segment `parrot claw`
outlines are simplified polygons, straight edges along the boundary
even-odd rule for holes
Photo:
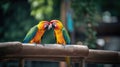
[[[36,42],[35,45],[36,46],[37,46]]]
[[[45,44],[41,44],[44,46],[45,46]]]
[[[65,45],[61,45],[64,47],[65,49]]]

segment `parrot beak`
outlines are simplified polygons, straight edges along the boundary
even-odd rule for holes
[[[52,28],[52,24],[50,23],[48,27],[48,31],[49,30]]]

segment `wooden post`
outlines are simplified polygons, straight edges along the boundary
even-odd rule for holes
[[[21,58],[19,60],[19,67],[24,67],[24,60],[25,59]]]
[[[82,59],[80,65],[80,67],[85,67],[85,59]]]
[[[66,27],[66,4],[65,0],[61,0],[61,17],[60,17],[62,21],[64,26]]]
[[[62,62],[58,63],[61,65],[58,67],[66,67],[66,63],[64,62]]]

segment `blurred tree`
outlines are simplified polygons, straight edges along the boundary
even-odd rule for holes
[[[72,0],[72,1],[71,5],[74,11],[74,20],[76,21],[75,25],[77,26],[75,27],[78,27],[82,25],[86,28],[85,29],[84,33],[86,36],[84,43],[86,46],[87,44],[89,48],[96,48],[96,31],[94,30],[94,26],[98,25],[98,21],[100,18],[99,12],[98,11],[100,4],[99,5],[100,0]]]
[[[60,13],[60,0],[28,0],[29,4],[30,2],[31,8],[31,15],[33,16],[38,20],[48,20],[55,19],[59,19]]]
[[[53,10],[52,6],[53,8],[53,0],[28,0],[31,5],[31,15],[35,17],[36,19],[41,20],[50,18],[51,14],[52,15]]]
[[[29,15],[30,13],[30,8],[28,3],[27,0],[0,0],[0,11],[1,15],[0,16],[1,20],[0,25],[0,40],[1,42],[6,41],[22,41],[25,35],[29,28],[36,24],[34,18],[33,18]]]
[[[21,43],[29,29],[36,24],[41,20],[59,19],[60,13],[60,0],[35,0],[31,1],[33,0],[0,0],[0,20],[1,18],[0,25],[0,42],[9,41],[21,41]],[[41,19],[41,17],[37,20],[34,18],[35,17],[34,12],[35,11],[37,11],[38,9],[38,12],[36,12],[35,13],[37,13],[39,15],[41,12],[42,10],[43,14],[42,12],[43,17]],[[40,5],[39,7],[35,7],[35,4],[34,7],[30,4],[35,1],[40,1],[41,4],[38,5]],[[39,9],[40,11],[41,9],[40,13],[39,13]],[[32,15],[31,17],[30,14]],[[32,16],[33,16],[34,16],[33,18]],[[48,9],[45,9],[46,8]]]

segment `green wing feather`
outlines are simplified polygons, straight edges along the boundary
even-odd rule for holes
[[[41,40],[41,43],[44,44],[55,44],[56,42],[55,36],[54,33],[54,29],[53,28],[49,30],[46,30]]]
[[[64,28],[63,27],[62,31],[64,38],[66,42],[66,44],[70,44],[71,43],[69,34],[68,33],[66,29]]]
[[[29,30],[29,31],[25,37],[23,41],[23,43],[29,43],[34,37],[37,31],[38,30],[37,25],[33,27]]]
[[[64,38],[66,42],[66,44],[69,44],[70,46],[71,40],[70,42],[70,37],[66,29],[64,28],[63,27],[62,31]],[[65,58],[67,65],[67,67],[73,67],[71,60],[71,57],[70,56],[66,56]]]
[[[56,42],[55,34],[54,33],[54,29],[53,28],[49,30],[46,30],[41,40],[41,43],[44,44],[55,44]],[[70,44],[71,42],[70,43],[70,38],[66,29],[64,28],[62,29],[63,37],[65,38],[66,44]]]

